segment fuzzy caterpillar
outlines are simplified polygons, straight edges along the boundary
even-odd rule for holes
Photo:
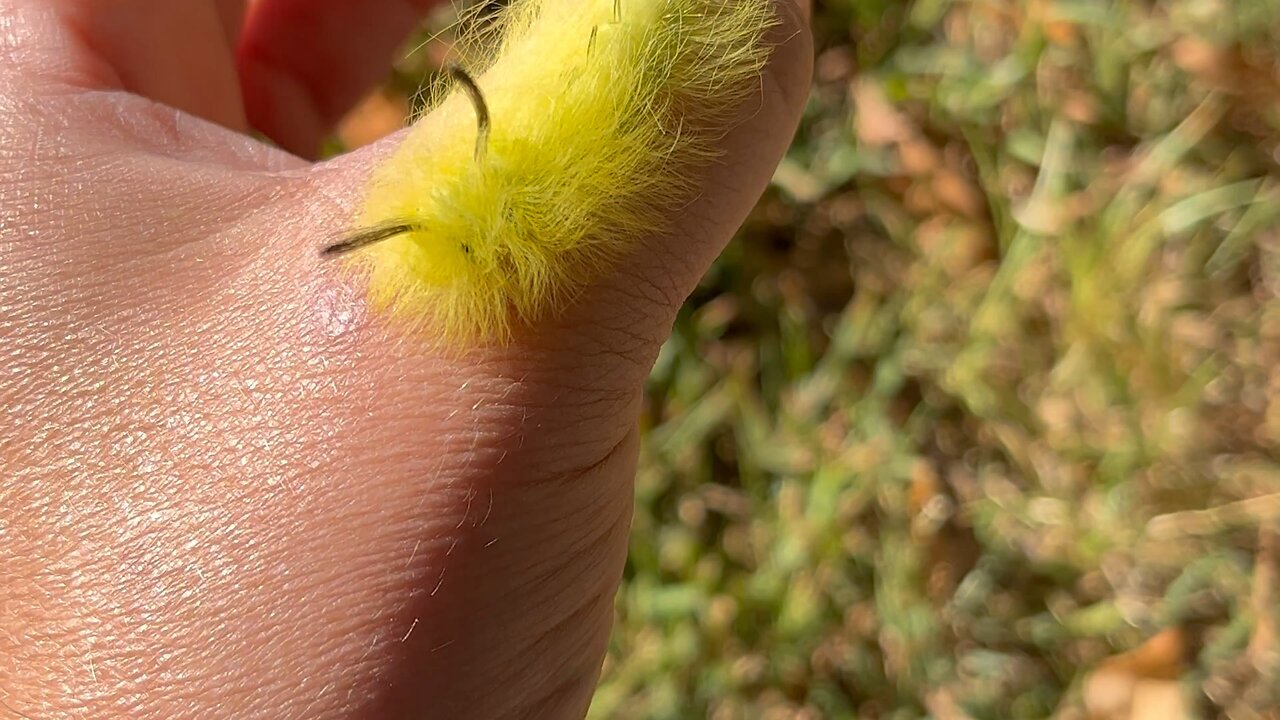
[[[515,0],[503,11],[495,53],[479,67],[478,88],[465,78],[371,177],[359,225],[367,229],[339,247],[367,278],[371,304],[422,325],[439,343],[454,344],[506,342],[516,324],[532,324],[559,310],[649,233],[656,231],[671,210],[691,198],[693,173],[716,158],[716,144],[752,93],[759,93],[759,77],[770,53],[765,35],[776,21],[774,0]],[[480,93],[470,104],[462,91]],[[488,114],[487,122],[477,125],[477,113]]]

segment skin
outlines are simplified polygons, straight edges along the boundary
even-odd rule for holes
[[[332,126],[384,73],[407,31],[431,3],[420,0],[257,0],[0,0],[0,640],[0,718],[234,718],[582,717],[597,680],[627,545],[641,385],[681,303],[762,192],[796,125],[810,76],[811,47],[800,0],[777,0],[784,24],[761,97],[726,141],[725,162],[707,171],[699,198],[560,320],[524,333],[510,349],[433,355],[364,308],[361,292],[316,253],[352,216],[367,174],[398,138],[320,165],[306,161]],[[288,152],[261,144],[244,133],[255,127]]]

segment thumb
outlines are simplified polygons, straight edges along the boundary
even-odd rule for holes
[[[366,300],[365,289],[333,264],[319,264],[317,295],[331,320],[334,341],[312,361],[342,368],[344,407],[332,410],[342,428],[325,449],[345,473],[359,478],[361,515],[378,519],[361,555],[371,577],[379,564],[410,570],[391,594],[399,602],[396,682],[386,691],[384,717],[408,716],[425,709],[477,717],[537,709],[547,717],[582,713],[599,672],[626,550],[638,442],[636,430],[641,386],[680,305],[757,200],[790,140],[808,89],[812,50],[798,0],[776,0],[778,23],[770,32],[771,53],[754,92],[742,103],[730,130],[690,170],[693,180],[664,211],[665,215],[601,276],[593,278],[566,306],[513,333],[513,342],[467,349],[423,343],[406,315],[385,316]],[[312,187],[314,236],[333,237],[332,228],[348,226],[363,204],[364,186],[403,144],[451,123],[439,113],[403,135],[320,166],[306,175]],[[469,117],[470,107],[441,110]],[[503,160],[497,144],[487,162]]]

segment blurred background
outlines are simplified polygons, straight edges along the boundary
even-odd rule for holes
[[[752,218],[688,304],[650,380],[632,548],[608,661],[592,713],[595,718],[914,719],[1030,718],[1147,720],[1280,718],[1280,189],[1280,0],[819,0],[814,19],[818,48],[816,84],[795,146]],[[454,11],[431,22],[386,87],[349,119],[335,148],[360,145],[399,127],[420,104],[425,80],[448,54]]]

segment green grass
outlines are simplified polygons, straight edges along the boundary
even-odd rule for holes
[[[825,0],[815,12],[819,74],[800,134],[770,193],[684,311],[650,381],[634,534],[610,655],[592,713],[597,718],[1083,718],[1083,678],[1099,663],[1174,627],[1186,638],[1185,664],[1174,667],[1194,715],[1248,719],[1275,716],[1280,700],[1274,629],[1280,616],[1274,578],[1278,553],[1259,550],[1280,517],[1280,0]]]
[[[635,530],[611,654],[593,712],[598,718],[875,718],[970,717],[1079,717],[1081,678],[1093,666],[1168,627],[1182,628],[1191,640],[1183,682],[1195,710],[1207,717],[1263,717],[1280,705],[1280,675],[1245,650],[1277,612],[1276,599],[1253,581],[1259,540],[1280,494],[1280,302],[1280,2],[829,0],[816,12],[820,75],[800,134],[774,189],[687,308],[651,379]],[[1243,501],[1228,519],[1185,513]]]

